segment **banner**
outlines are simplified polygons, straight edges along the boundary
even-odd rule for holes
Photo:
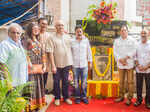
[[[39,0],[0,0],[0,25],[2,25],[18,17],[23,14],[28,10],[34,6],[38,1]],[[15,22],[20,23],[31,18],[39,16],[38,15],[38,6],[32,10],[21,18],[15,21]]]

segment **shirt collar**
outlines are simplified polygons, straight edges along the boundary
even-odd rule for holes
[[[86,37],[83,35],[81,40],[85,39]],[[76,37],[75,40],[77,40]]]
[[[17,43],[9,37],[8,36],[8,41],[15,45],[19,47],[21,46],[21,43],[20,38],[18,42],[19,43]]]
[[[148,40],[146,43],[142,43],[141,39],[140,42],[142,45],[147,45],[148,44]]]
[[[122,39],[121,35],[120,37],[120,40],[128,40],[128,35],[126,39]]]

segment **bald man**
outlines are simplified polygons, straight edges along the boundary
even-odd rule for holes
[[[141,105],[143,99],[142,96],[143,80],[144,79],[145,79],[146,89],[146,93],[145,102],[146,108],[150,109],[150,42],[149,44],[147,37],[148,39],[148,31],[145,29],[141,31],[141,40],[138,44],[136,52],[136,82],[137,96],[137,100],[134,104],[134,106],[139,107],[137,106]]]
[[[68,80],[69,70],[70,70],[73,63],[71,49],[71,37],[64,32],[64,22],[61,20],[57,20],[55,24],[56,32],[52,37],[47,40],[46,49],[47,54],[48,52],[48,57],[51,63],[51,70],[53,74],[54,86],[55,105],[58,106],[60,105],[61,92],[60,91],[60,81],[62,78],[62,93],[64,101],[68,104],[72,104],[72,102],[69,98],[68,91]]]

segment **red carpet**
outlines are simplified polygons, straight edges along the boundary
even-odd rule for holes
[[[69,105],[65,104],[67,103],[61,102],[61,105],[57,107],[52,103],[51,104],[48,108],[46,112],[150,112],[150,110],[145,108],[145,107],[144,103],[138,107],[134,107],[133,104],[129,106],[124,105],[125,101],[120,103],[114,103],[114,99],[110,98],[109,99],[101,100],[96,99],[92,99],[90,100],[88,105],[82,103],[78,104]]]

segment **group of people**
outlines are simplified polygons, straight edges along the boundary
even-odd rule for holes
[[[41,108],[46,105],[45,96],[45,88],[48,76],[48,72],[51,71],[53,75],[53,93],[55,97],[55,101],[54,102],[57,107],[61,104],[61,93],[60,80],[62,80],[62,94],[64,101],[68,104],[72,104],[72,100],[68,97],[70,97],[68,93],[69,82],[68,79],[70,69],[74,72],[75,92],[75,103],[79,104],[82,100],[85,104],[89,103],[86,95],[87,93],[87,83],[88,69],[91,69],[92,61],[92,54],[89,42],[87,38],[83,35],[83,31],[81,26],[79,25],[75,27],[75,32],[76,34],[75,38],[70,37],[64,30],[64,22],[61,20],[57,20],[55,24],[56,32],[52,34],[47,32],[47,27],[48,23],[45,18],[40,18],[37,22],[33,22],[29,23],[25,30],[24,34],[22,37],[23,29],[19,24],[15,23],[10,24],[8,28],[8,38],[4,40],[0,43],[0,65],[6,67],[10,73],[12,78],[12,85],[14,88],[19,85],[23,84],[29,81],[33,82],[32,87],[32,91],[30,94],[30,103],[27,110],[30,111],[35,111]],[[79,81],[81,78],[81,89]],[[5,70],[1,68],[2,72]]]
[[[150,78],[150,43],[148,40],[148,31],[145,29],[144,28],[141,32],[141,37],[139,42],[138,43],[135,39],[128,36],[128,27],[123,25],[121,28],[120,35],[121,35],[120,38],[116,39],[114,42],[113,48],[114,50],[114,55],[117,62],[117,65],[119,73],[119,80],[120,78],[119,85],[119,98],[115,99],[115,102],[119,102],[124,101],[125,87],[125,78],[127,77],[128,92],[126,104],[127,105],[129,106],[132,102],[133,95],[134,91],[134,69],[136,72],[136,83],[137,99],[133,106],[135,106],[137,107],[142,104],[143,99],[142,97],[143,81],[145,78],[146,87],[146,91],[145,104],[146,108],[150,109],[150,82],[149,84]]]
[[[22,37],[23,29],[19,24],[15,23],[10,24],[8,28],[8,38],[0,43],[0,65],[7,68],[10,73],[12,77],[12,86],[15,87],[28,81],[32,81],[34,84],[32,85],[34,89],[30,95],[30,103],[29,109],[30,111],[42,108],[46,104],[45,97],[45,87],[47,80],[48,76],[48,72],[51,71],[53,75],[53,93],[55,97],[54,105],[59,106],[61,103],[61,93],[60,80],[62,80],[62,94],[64,102],[68,104],[72,104],[72,101],[69,97],[68,91],[69,81],[68,82],[69,71],[72,70],[74,75],[75,93],[75,103],[78,104],[82,101],[83,103],[87,104],[89,103],[86,95],[87,93],[87,83],[88,69],[92,69],[92,54],[90,44],[87,38],[83,35],[83,31],[82,26],[78,25],[75,28],[75,38],[70,37],[64,30],[64,22],[61,20],[56,21],[55,25],[56,31],[55,33],[51,34],[47,32],[47,27],[48,23],[45,18],[40,18],[37,22],[33,22],[28,25],[23,36]],[[146,86],[146,94],[145,101],[146,107],[150,109],[150,52],[150,44],[147,39],[148,33],[144,28],[141,32],[141,41],[136,43],[136,40],[128,36],[128,27],[123,25],[120,32],[121,36],[114,41],[114,55],[117,62],[118,69],[119,73],[119,98],[115,99],[115,102],[120,102],[124,100],[125,88],[125,77],[127,77],[128,93],[126,105],[131,105],[132,101],[134,89],[134,68],[136,71],[136,80],[137,96],[137,100],[134,104],[134,106],[139,106],[142,102],[143,98],[142,97],[143,79],[145,78]],[[81,83],[79,82],[81,78]]]

